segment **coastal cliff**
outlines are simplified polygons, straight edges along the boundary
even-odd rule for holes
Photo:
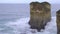
[[[56,19],[57,25],[57,34],[60,34],[60,11],[59,9],[56,13],[56,18],[57,20]]]
[[[30,5],[30,19],[29,23],[31,27],[31,29],[37,29],[37,31],[40,31],[41,29],[45,29],[45,25],[49,22],[50,22],[51,18],[51,5],[47,2],[41,2],[43,3],[35,2],[31,2]]]

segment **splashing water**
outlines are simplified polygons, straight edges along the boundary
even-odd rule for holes
[[[37,32],[37,30],[36,29],[30,29],[30,25],[28,23],[30,19],[29,17],[26,17],[26,18],[22,18],[14,22],[9,22],[9,23],[5,24],[8,28],[6,30],[9,30],[7,32],[4,33],[1,33],[1,34],[57,34],[56,17],[52,17],[52,19],[51,22],[48,22],[45,28],[45,30],[42,30],[41,32]],[[9,28],[11,28],[9,29]],[[33,33],[34,32],[34,33]]]

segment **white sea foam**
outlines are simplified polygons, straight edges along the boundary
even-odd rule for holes
[[[26,18],[22,18],[14,22],[10,22],[6,24],[5,25],[14,29],[14,31],[11,31],[15,34],[57,34],[57,30],[56,21],[56,17],[52,17],[52,18],[51,22],[48,22],[48,23],[45,28],[46,29],[41,32],[37,32],[37,30],[35,29],[31,30],[33,29],[30,29],[30,27],[28,23],[30,19],[29,17]],[[31,33],[34,32],[36,33]]]

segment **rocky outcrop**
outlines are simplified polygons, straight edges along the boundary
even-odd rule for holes
[[[59,9],[56,13],[56,17],[57,27],[57,34],[60,34],[60,11]]]
[[[39,32],[41,29],[45,29],[45,26],[47,23],[48,22],[51,20],[51,13],[50,8],[51,10],[50,4],[47,2],[43,2],[41,3],[37,2],[33,2],[31,3],[30,4],[30,19],[29,23],[32,29],[37,29]]]

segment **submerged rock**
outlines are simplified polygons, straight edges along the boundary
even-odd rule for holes
[[[41,29],[45,29],[45,26],[47,23],[48,22],[51,20],[51,13],[50,8],[51,10],[50,4],[47,2],[43,2],[41,3],[37,2],[33,2],[31,3],[30,4],[30,19],[29,23],[32,29],[37,29],[39,32]]]
[[[59,9],[56,13],[57,21],[56,19],[57,25],[57,34],[60,34],[60,11]]]

